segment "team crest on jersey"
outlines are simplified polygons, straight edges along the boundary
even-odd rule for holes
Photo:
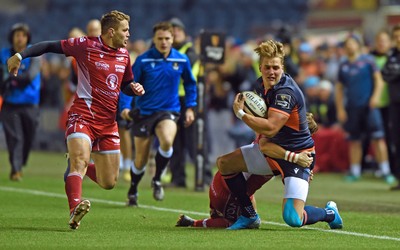
[[[118,76],[115,74],[109,74],[106,79],[106,83],[109,89],[114,90],[117,88],[118,84]]]
[[[176,62],[174,62],[172,67],[173,67],[174,70],[178,70],[179,68],[179,64]]]
[[[290,107],[291,96],[287,94],[277,94],[275,100],[275,105],[280,106],[280,107],[285,109],[289,109]]]

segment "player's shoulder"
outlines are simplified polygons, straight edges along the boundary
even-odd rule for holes
[[[129,57],[129,51],[125,48],[118,48],[118,52],[122,54],[128,55]]]
[[[173,48],[172,47],[171,52],[169,57],[172,59],[180,59],[184,61],[188,61],[189,60],[186,54],[182,53],[177,50]]]

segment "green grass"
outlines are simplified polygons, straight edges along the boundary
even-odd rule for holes
[[[180,210],[187,210],[189,215],[195,218],[205,217],[191,212],[208,214],[208,192],[193,192],[193,167],[188,166],[189,189],[185,190],[179,189],[166,189],[166,199],[160,203],[153,200],[150,187],[150,175],[146,174],[139,188],[140,193],[139,202],[142,207],[130,208],[124,206],[128,184],[121,179],[114,189],[109,191],[103,190],[87,179],[83,182],[84,197],[92,198],[92,207],[90,213],[83,220],[79,229],[74,231],[70,230],[67,224],[69,217],[62,176],[65,169],[65,160],[62,154],[35,152],[31,155],[28,166],[24,171],[24,181],[19,183],[8,181],[9,167],[6,152],[0,152],[0,249],[95,249],[195,249],[199,248],[242,249],[257,249],[261,248],[278,249],[299,248],[330,249],[349,248],[359,249],[400,248],[400,192],[390,192],[387,185],[382,181],[368,176],[356,183],[345,183],[341,174],[316,174],[309,193],[308,204],[323,207],[328,200],[336,200],[346,227],[342,230],[335,231],[329,230],[326,223],[320,223],[300,229],[285,226],[281,216],[281,202],[283,191],[283,186],[280,179],[276,178],[268,183],[256,194],[258,210],[264,223],[260,230],[231,231],[219,229],[174,228]],[[156,208],[166,208],[161,211]]]

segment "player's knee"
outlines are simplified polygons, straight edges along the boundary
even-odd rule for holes
[[[80,173],[83,173],[86,167],[88,166],[89,162],[89,161],[84,159],[80,157],[76,157],[74,158],[70,158],[70,165],[71,169],[70,172],[72,172],[76,171]]]
[[[114,188],[116,184],[116,179],[114,180],[107,180],[99,182],[98,182],[99,184],[103,189],[110,190]]]
[[[227,170],[226,167],[227,169],[226,159],[223,157],[218,157],[216,163],[219,170],[223,175]]]
[[[283,211],[283,218],[286,223],[287,224],[292,227],[300,227],[302,226],[302,222],[293,204],[293,199],[289,198],[286,202]]]

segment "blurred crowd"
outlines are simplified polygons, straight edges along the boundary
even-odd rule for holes
[[[320,138],[316,138],[317,151],[321,156],[321,160],[317,162],[317,168],[321,171],[344,171],[349,169],[349,160],[348,151],[342,149],[348,147],[345,139],[346,135],[337,119],[335,100],[335,84],[338,80],[338,72],[340,63],[346,59],[344,47],[344,41],[347,36],[356,35],[362,45],[362,52],[373,56],[386,55],[392,47],[390,32],[384,29],[377,33],[374,41],[367,43],[363,43],[363,34],[355,31],[348,31],[344,37],[342,33],[333,39],[327,40],[298,36],[287,27],[283,27],[272,34],[267,34],[263,37],[244,41],[239,38],[227,36],[224,64],[218,65],[205,65],[206,98],[208,109],[208,133],[210,162],[214,162],[217,156],[229,152],[240,145],[251,142],[254,137],[254,133],[235,117],[231,108],[232,101],[236,93],[246,90],[251,90],[255,88],[255,81],[260,75],[254,49],[262,40],[271,39],[278,40],[284,44],[286,52],[285,65],[285,71],[293,77],[302,89],[307,101],[308,111],[313,113],[315,119],[320,127],[318,134],[322,134]],[[62,131],[65,125],[66,113],[71,103],[76,86],[73,59],[55,54],[50,54],[42,57],[42,80],[40,106],[58,108],[61,112],[59,126]],[[151,38],[144,38],[129,42],[128,48],[132,61],[151,46]],[[319,143],[325,140],[336,140],[344,155],[335,160],[331,154],[327,159],[324,155],[326,150],[322,145],[319,152]],[[79,37],[85,35],[94,36],[99,34],[98,20],[91,20],[88,24],[86,31],[73,27],[67,37]],[[374,154],[366,145],[362,165],[368,169],[375,169],[374,162],[370,156]],[[186,39],[194,43],[195,52],[200,53],[199,37],[194,37],[187,36]],[[382,95],[380,102],[380,109],[388,105],[387,93]]]

